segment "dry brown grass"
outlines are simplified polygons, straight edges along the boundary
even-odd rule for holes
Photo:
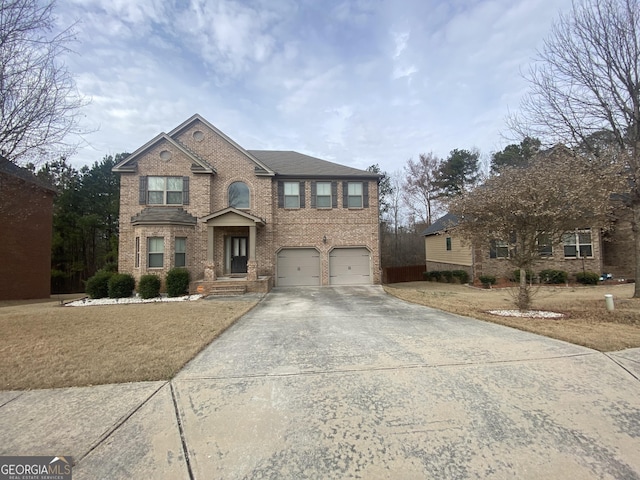
[[[237,319],[253,307],[257,301],[201,301],[81,307],[62,307],[57,301],[35,302],[0,302],[0,329],[2,336],[0,347],[0,390],[47,388],[169,379],[185,364]]]
[[[502,309],[514,309],[512,295],[508,289],[498,289],[484,290],[466,286],[431,282],[410,282],[384,286],[387,292],[405,300],[458,314],[493,322],[585,346],[601,351],[615,351],[633,347],[640,347],[640,299],[633,299],[633,284],[584,287],[540,287],[534,296],[533,309],[546,310],[564,313],[568,317],[561,319],[541,319],[502,317],[486,313],[487,310]],[[603,296],[608,293],[613,294],[615,303],[615,312],[607,312]]]

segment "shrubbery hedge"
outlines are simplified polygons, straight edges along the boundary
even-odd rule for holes
[[[563,284],[567,282],[568,278],[568,274],[566,271],[549,269],[544,270],[540,271],[539,275],[541,283],[550,284]]]
[[[108,296],[108,283],[110,279],[114,274],[114,273],[110,271],[100,270],[93,276],[88,279],[85,286],[85,291],[88,296],[93,299],[104,298]]]
[[[172,268],[167,274],[166,280],[167,294],[170,297],[175,297],[188,294],[190,277],[189,271],[183,268]]]
[[[131,296],[135,288],[135,280],[132,275],[124,273],[117,273],[112,275],[108,282],[108,294],[109,298],[127,298]]]
[[[469,279],[468,273],[464,270],[447,270],[443,271],[434,271],[424,272],[423,275],[424,279],[428,281],[440,281],[448,283],[462,283],[460,284],[468,283]]]
[[[138,292],[141,298],[146,299],[158,297],[160,293],[161,281],[159,277],[155,275],[151,274],[141,276],[138,286]]]
[[[492,275],[482,275],[478,277],[480,281],[483,285],[492,285],[496,283],[496,277]]]
[[[587,285],[597,285],[600,277],[597,273],[591,272],[579,272],[575,274],[576,278],[576,282]]]

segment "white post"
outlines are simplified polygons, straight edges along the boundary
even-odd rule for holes
[[[605,302],[607,310],[611,312],[612,311],[614,311],[614,306],[613,295],[611,294],[605,294]]]

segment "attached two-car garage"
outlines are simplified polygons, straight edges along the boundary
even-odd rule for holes
[[[320,252],[314,248],[286,248],[279,251],[277,255],[277,286],[318,286],[322,284],[322,261]],[[371,256],[369,250],[363,247],[348,248],[343,246],[330,251],[328,260],[329,284],[334,285],[349,285],[372,284],[371,267]]]

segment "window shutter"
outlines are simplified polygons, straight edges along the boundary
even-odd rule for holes
[[[139,179],[139,204],[142,205],[146,204],[147,198],[147,177],[145,176],[140,176]]]
[[[331,184],[332,204],[332,208],[337,208],[338,206],[337,186],[337,182],[332,180]]]
[[[299,184],[300,204],[300,208],[305,208],[305,182],[300,180]]]
[[[366,181],[364,182],[363,183],[363,208],[368,208],[369,206],[369,193],[368,189],[369,183],[370,182]]]
[[[278,181],[277,189],[278,197],[278,207],[280,208],[284,208],[284,184],[282,181]]]
[[[186,177],[183,177],[183,204],[185,205],[189,205],[189,177],[184,176]]]
[[[489,254],[490,258],[497,258],[496,246],[496,242],[495,241],[491,241],[490,243],[490,247]]]
[[[343,208],[348,208],[348,183],[347,181],[343,181]]]
[[[311,208],[316,208],[316,207],[317,186],[315,181],[311,181]]]

